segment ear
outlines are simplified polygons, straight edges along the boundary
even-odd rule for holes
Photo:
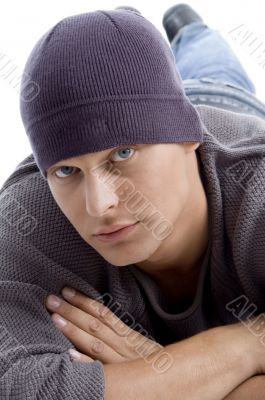
[[[201,144],[200,142],[186,142],[185,145],[185,152],[188,153],[195,151]]]

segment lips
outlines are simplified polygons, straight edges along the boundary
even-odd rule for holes
[[[129,235],[133,234],[134,231],[139,223],[139,220],[138,222],[120,229],[114,232],[106,234],[100,234],[96,236],[97,240],[98,240],[104,243],[113,243],[113,242],[125,240]]]
[[[126,227],[128,227],[135,224],[135,222],[131,224],[121,225],[114,225],[111,227],[99,230],[97,234],[93,235],[95,236],[99,236],[104,234],[105,235],[113,233],[118,231]]]

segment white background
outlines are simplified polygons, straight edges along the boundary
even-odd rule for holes
[[[122,3],[118,1],[90,1],[78,0],[72,1],[66,0],[62,1],[48,0],[44,2],[28,0],[3,2],[0,6],[0,61],[3,56],[22,73],[26,61],[30,52],[37,41],[45,32],[62,19],[71,15],[98,10],[111,9],[120,6],[128,5],[136,8],[157,27],[164,37],[168,40],[162,24],[163,15],[167,9],[177,3],[170,1],[145,2],[138,0],[134,0],[130,3]],[[259,66],[257,58],[258,52],[251,54],[259,44],[260,52],[265,49],[265,2],[258,0],[254,0],[245,2],[241,0],[197,0],[188,2],[203,18],[206,23],[212,28],[219,30],[230,44],[249,74],[256,87],[257,97],[265,103],[265,67]],[[9,83],[7,78],[1,77],[0,69],[0,119],[1,133],[0,160],[0,187],[14,169],[17,164],[32,152],[20,117],[18,89]],[[252,39],[256,39],[252,47],[248,48],[240,43],[239,37],[230,32],[242,24],[252,35]],[[2,61],[0,68],[5,65]]]

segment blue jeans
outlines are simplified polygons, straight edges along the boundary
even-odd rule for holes
[[[194,104],[205,104],[233,111],[256,115],[265,119],[265,104],[255,97],[255,87],[238,59],[229,45],[219,32],[208,27],[203,22],[194,22],[194,23],[184,26],[173,39],[170,44],[184,85],[185,91],[190,100]]]

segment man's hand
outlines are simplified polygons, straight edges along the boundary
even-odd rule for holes
[[[61,292],[66,301],[59,299],[62,302],[56,307],[50,306],[46,300],[46,307],[52,311],[56,311],[52,316],[52,320],[69,340],[82,352],[78,361],[83,362],[90,362],[96,359],[104,363],[116,363],[125,361],[138,359],[141,355],[147,356],[163,348],[161,345],[151,340],[130,328],[125,324],[103,304],[95,300],[91,299],[78,291],[72,298],[66,296],[65,287]],[[65,320],[65,326],[57,325],[58,320],[60,316]]]

